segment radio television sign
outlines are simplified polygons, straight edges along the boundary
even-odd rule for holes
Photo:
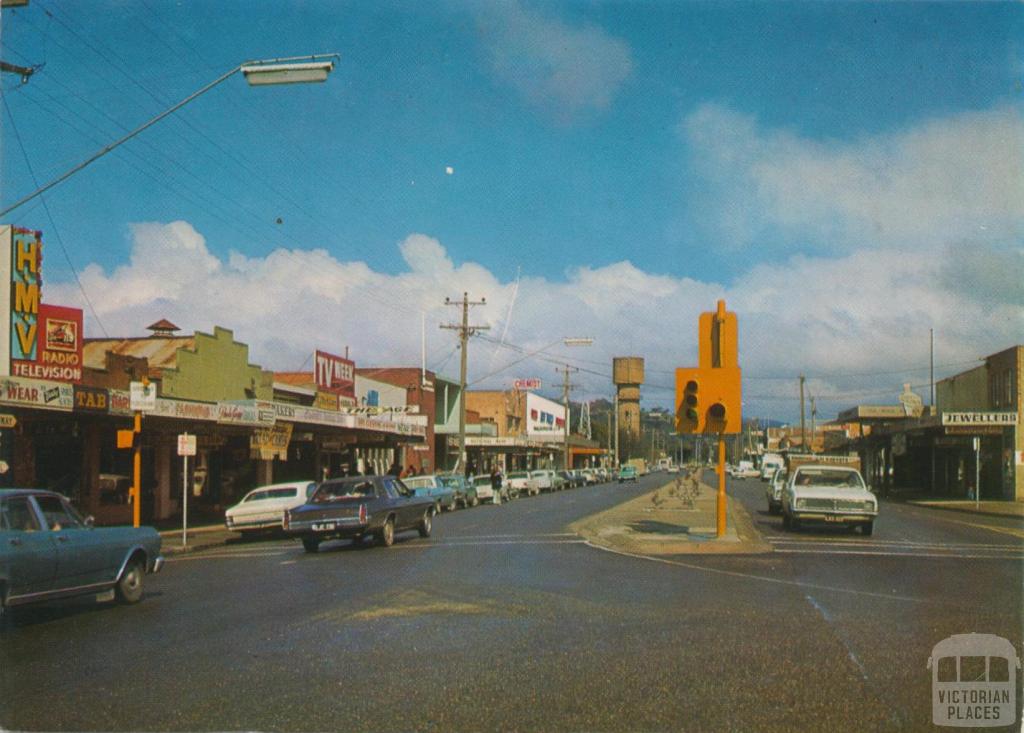
[[[318,391],[355,399],[355,366],[354,361],[322,351],[316,350],[314,354],[314,372],[316,387]]]
[[[55,381],[78,383],[82,381],[83,343],[83,313],[81,309],[70,308],[42,303],[38,308],[36,357],[33,361],[12,359],[11,368],[12,375]]]

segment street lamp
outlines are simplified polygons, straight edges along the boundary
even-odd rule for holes
[[[97,152],[81,163],[7,207],[0,212],[2,217],[43,193],[61,183],[122,144],[216,86],[240,70],[252,86],[324,82],[340,55],[334,53],[307,56],[242,62],[216,79]]]

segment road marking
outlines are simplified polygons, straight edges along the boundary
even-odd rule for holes
[[[866,669],[859,659],[855,654],[850,646],[840,634],[834,629],[836,635],[847,650],[849,658],[857,667],[860,671],[862,677],[866,682],[868,678]],[[805,597],[811,604],[821,615],[829,626],[835,626],[831,616],[822,605],[817,602],[811,595],[805,593]]]
[[[496,534],[474,535],[463,535],[453,536],[452,539],[480,539],[503,538],[518,538],[541,537],[577,537],[576,533],[539,533],[535,534]]]
[[[831,549],[827,550],[803,549],[792,549],[774,548],[774,552],[782,554],[850,555],[865,556],[892,557],[934,558],[949,559],[984,559],[1007,560],[1024,560],[1024,553],[1014,554],[975,554],[910,552],[893,552],[885,550],[880,551]]]
[[[285,552],[236,553],[227,553],[205,552],[192,555],[179,557],[173,556],[166,559],[167,563],[211,559],[229,559],[259,557],[271,557],[289,554]]]
[[[561,540],[551,539],[553,540],[504,540],[460,542],[443,542],[408,544],[396,544],[390,549],[432,549],[462,547],[487,546],[526,545],[567,545],[586,544],[585,540],[580,539],[572,540],[565,539]]]
[[[802,538],[788,538],[769,536],[767,540],[774,545],[824,545],[840,547],[887,547],[891,548],[902,547],[910,549],[945,548],[958,549],[983,549],[1024,551],[1024,544],[959,543],[926,542],[871,540],[832,540],[812,537]]]
[[[922,603],[934,605],[953,605],[933,599],[899,595],[894,592],[890,594],[790,580],[699,565],[670,559],[627,552],[597,545],[587,541],[587,545],[594,549],[622,556],[670,565],[705,573],[728,576],[748,580],[757,580],[762,582],[805,589],[812,589],[889,600],[913,603]]]
[[[972,522],[964,521],[941,516],[934,516],[934,514],[947,510],[935,510],[927,515],[929,519],[972,527],[1009,535],[1019,538],[1024,539],[1024,530],[1005,527],[1000,527]],[[902,508],[910,514],[920,516],[923,512]]]

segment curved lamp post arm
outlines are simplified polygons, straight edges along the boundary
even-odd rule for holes
[[[314,62],[319,62],[327,72],[333,69],[333,59],[339,58],[339,53],[244,62],[236,66],[208,84],[103,148],[85,160],[36,190],[20,199],[0,212],[0,218],[62,182],[119,146],[221,83],[239,71],[245,69],[246,73],[258,73],[261,67],[273,65],[273,70],[279,72],[284,64],[299,62],[306,62],[297,66],[305,67]]]

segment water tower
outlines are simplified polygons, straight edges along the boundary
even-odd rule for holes
[[[640,387],[644,380],[644,359],[640,357],[613,357],[613,381],[616,386],[618,401],[618,420],[619,430],[635,436],[640,436]]]

